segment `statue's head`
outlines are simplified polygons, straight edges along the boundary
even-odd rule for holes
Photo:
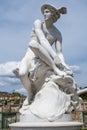
[[[55,8],[53,5],[45,4],[43,6],[42,4],[41,10],[42,14],[43,14],[45,19],[49,18],[47,19],[52,18],[54,23],[55,21],[56,23],[57,19],[59,19],[61,15],[62,14],[66,14],[67,12],[67,11],[66,7],[63,7],[59,9]]]

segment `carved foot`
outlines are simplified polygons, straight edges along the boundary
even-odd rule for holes
[[[19,76],[19,68],[17,68],[13,70],[13,72],[18,78]]]

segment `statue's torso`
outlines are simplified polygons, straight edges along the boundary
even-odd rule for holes
[[[60,40],[58,41],[62,42],[62,39],[61,32],[54,26],[53,25],[49,27],[45,26],[47,25],[43,23],[45,22],[40,23],[42,24],[41,27],[42,30],[44,34],[46,39],[49,41],[50,45],[52,45],[56,40]],[[33,39],[38,41],[39,43],[37,36],[36,32],[35,34],[35,30],[34,27],[31,34],[31,38],[33,38]]]
[[[46,38],[49,42],[51,45],[55,42],[56,38],[55,34],[52,27],[51,28],[47,28],[45,24],[42,24],[42,29],[44,34]]]
[[[51,45],[57,40],[61,41],[62,37],[60,31],[53,25],[49,27],[46,26],[46,24],[42,23],[42,29],[44,34],[46,38],[49,42]]]

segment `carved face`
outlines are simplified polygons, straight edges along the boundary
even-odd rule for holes
[[[44,19],[46,20],[51,18],[52,17],[52,13],[49,9],[45,9],[44,12],[43,16],[44,14]]]

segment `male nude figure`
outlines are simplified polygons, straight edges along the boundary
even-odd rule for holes
[[[45,63],[49,68],[51,68],[55,75],[62,76],[60,77],[67,75],[68,72],[68,74],[72,74],[72,73],[68,66],[65,64],[64,59],[62,52],[62,37],[60,31],[52,24],[55,22],[60,18],[60,15],[66,13],[66,8],[64,7],[60,9],[57,10],[56,8],[50,5],[43,5],[41,9],[44,16],[44,21],[38,20],[37,19],[34,23],[34,28],[32,29],[31,38],[29,43],[29,47],[26,54],[25,55],[20,63],[19,68],[12,71],[21,79],[23,85],[24,85],[26,89],[29,93],[29,101],[31,100],[32,94],[32,87],[31,82],[29,78],[30,75],[29,74],[33,67],[33,71],[34,69],[34,65],[35,67],[37,66],[33,59],[35,58],[40,59],[40,61]],[[52,45],[55,43],[56,52],[53,50]],[[33,81],[35,80],[33,79],[32,79]]]

